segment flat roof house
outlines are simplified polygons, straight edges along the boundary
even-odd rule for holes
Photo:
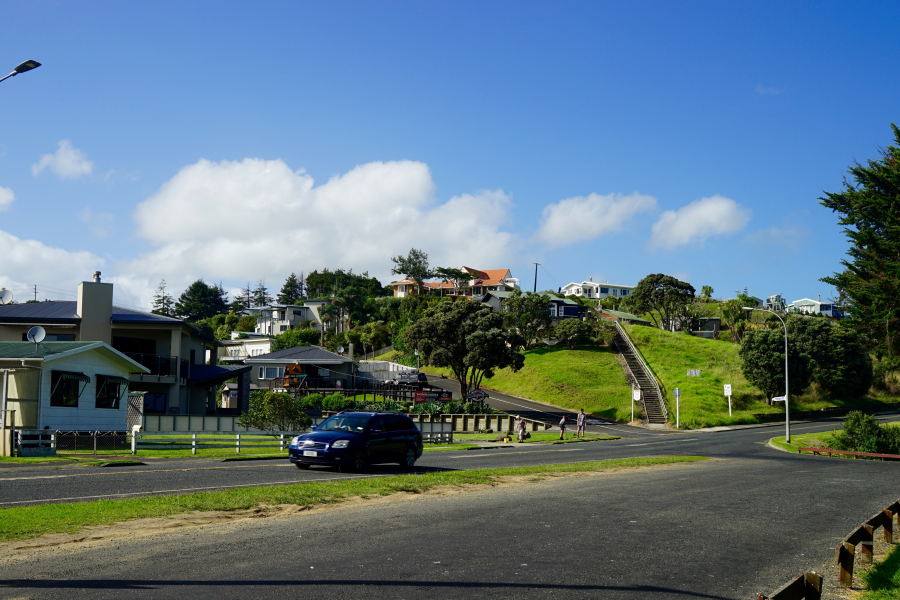
[[[78,284],[76,301],[51,301],[0,306],[0,342],[22,342],[29,328],[38,324],[48,332],[44,343],[62,341],[103,342],[145,368],[132,371],[128,378],[130,391],[144,391],[144,413],[152,414],[194,415],[215,414],[236,414],[233,408],[224,412],[216,407],[215,389],[220,383],[238,376],[241,393],[241,407],[249,407],[249,368],[244,366],[217,366],[220,341],[203,335],[196,327],[180,319],[153,314],[113,305],[113,284],[100,282],[100,272],[95,272],[93,280]]]
[[[0,386],[0,410],[15,410],[14,421],[16,428],[34,429],[126,431],[128,408],[127,394],[132,374],[149,375],[149,369],[104,342],[78,341],[54,341],[37,344],[31,342],[7,341],[0,343],[0,368],[6,375]]]
[[[631,294],[635,286],[595,282],[591,281],[574,282],[570,283],[560,288],[560,292],[568,296],[570,295],[581,296],[591,299],[602,299],[611,296],[617,298],[623,298]]]

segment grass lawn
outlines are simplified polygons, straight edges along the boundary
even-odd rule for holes
[[[506,434],[501,434],[495,433],[489,434],[467,434],[454,434],[454,439],[458,441],[501,441]],[[530,432],[531,436],[525,443],[544,442],[559,441],[559,432]],[[593,440],[609,440],[620,439],[616,436],[612,436],[593,434],[586,434],[584,438],[578,439]],[[567,434],[564,439],[568,442],[576,439],[574,434]],[[515,433],[509,434],[511,442],[518,442]]]
[[[689,429],[733,424],[756,423],[753,413],[784,413],[782,405],[770,406],[766,404],[764,395],[747,381],[742,374],[739,345],[725,340],[713,340],[673,333],[650,327],[625,326],[633,342],[662,385],[670,415],[670,425],[675,421],[675,399],[673,389],[681,389],[680,412],[681,427]],[[896,402],[898,397],[885,394],[872,395],[866,398],[841,399],[821,396],[811,387],[805,394],[791,397],[791,411],[817,410],[824,407],[889,402]],[[732,416],[729,418],[727,399],[724,395],[724,384],[732,384]],[[702,377],[687,377],[688,369],[701,369]]]
[[[551,476],[556,473],[594,471],[606,469],[697,462],[707,458],[683,456],[639,458],[565,464],[462,471],[431,472],[420,475],[407,475],[306,483],[280,486],[255,487],[173,496],[159,496],[78,503],[49,504],[0,509],[0,542],[33,538],[52,533],[75,533],[87,527],[143,518],[172,516],[176,514],[200,511],[228,511],[283,504],[306,506],[337,503],[352,497],[385,496],[400,492],[420,493],[438,486],[493,483],[497,477],[530,475]]]
[[[860,600],[893,600],[900,599],[900,547],[894,547],[882,561],[876,564],[869,570],[861,574],[861,578],[868,589],[856,597]]]
[[[525,365],[517,374],[508,369],[499,370],[493,378],[482,381],[482,387],[574,410],[583,408],[587,413],[621,421],[628,421],[631,417],[630,397],[631,390],[613,351],[605,347],[582,347],[571,351],[563,347],[544,347],[525,351]],[[450,370],[423,366],[424,372],[452,377]]]
[[[798,453],[798,449],[802,447],[821,448],[827,448],[832,447],[833,435],[834,431],[826,431],[824,432],[801,434],[791,434],[791,443],[785,443],[785,436],[776,437],[771,440],[772,444],[778,447],[793,453]],[[900,422],[892,422],[888,423],[882,423],[882,426],[896,427],[900,426]],[[835,455],[836,457],[853,459],[853,456],[841,455]],[[836,430],[840,431],[840,426],[836,425]],[[813,453],[804,451],[804,455]]]

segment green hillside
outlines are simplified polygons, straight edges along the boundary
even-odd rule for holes
[[[627,422],[631,418],[630,399],[631,389],[613,351],[605,347],[586,347],[569,350],[563,347],[545,347],[525,351],[525,367],[515,374],[508,369],[501,370],[491,380],[485,379],[482,387],[574,410],[584,408],[587,413]],[[423,372],[452,376],[448,370],[423,366]]]
[[[679,388],[682,394],[680,404],[681,428],[697,428],[731,424],[754,423],[753,413],[784,413],[783,405],[768,406],[762,393],[746,381],[741,371],[741,362],[738,354],[740,346],[725,340],[713,340],[673,333],[650,327],[634,327],[626,326],[626,330],[649,366],[663,386],[672,426],[675,422],[675,400],[673,390]],[[896,402],[898,398],[880,394],[864,398],[832,398],[820,394],[812,386],[804,395],[791,397],[791,410],[816,410],[824,407],[884,402]],[[728,415],[727,399],[724,395],[724,384],[732,384],[732,417]],[[687,377],[688,369],[703,371],[701,377]]]

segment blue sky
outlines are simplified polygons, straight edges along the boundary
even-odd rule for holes
[[[116,284],[116,302],[145,307],[161,277],[176,294],[197,276],[234,288],[263,277],[276,289],[288,273],[342,266],[390,280],[390,256],[421,247],[440,266],[507,267],[531,289],[536,261],[541,290],[588,278],[632,285],[648,273],[665,272],[714,289],[720,298],[746,287],[757,297],[781,292],[790,300],[834,294],[819,278],[837,269],[847,246],[832,214],[817,204],[823,190],[836,191],[849,164],[872,157],[891,140],[889,123],[898,118],[897,9],[891,3],[576,3],[405,3],[48,2],[3,2],[4,14],[14,22],[0,39],[0,63],[9,69],[29,57],[44,63],[38,70],[0,82],[0,285],[13,289],[21,300],[35,283],[41,298],[64,298],[96,268]]]

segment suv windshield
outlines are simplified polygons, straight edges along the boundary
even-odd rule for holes
[[[316,429],[316,431],[338,431],[359,433],[363,432],[368,424],[371,417],[366,415],[335,415],[322,422]]]

